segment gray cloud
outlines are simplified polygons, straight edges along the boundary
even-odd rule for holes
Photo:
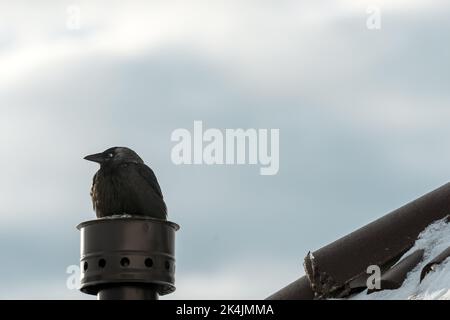
[[[33,297],[48,289],[43,297],[83,297],[65,289],[66,267],[78,261],[78,234],[76,224],[93,216],[88,194],[95,167],[81,160],[83,155],[115,145],[126,145],[136,149],[155,170],[167,199],[170,217],[183,226],[178,235],[178,275],[180,290],[176,297],[201,297],[213,282],[218,281],[214,297],[261,298],[302,274],[301,260],[307,252],[339,237],[445,182],[450,155],[444,137],[449,135],[447,106],[450,96],[445,90],[448,44],[437,36],[449,25],[442,17],[448,6],[438,14],[431,9],[425,17],[417,13],[407,16],[399,10],[387,11],[382,30],[371,32],[365,29],[365,10],[359,15],[345,6],[329,16],[315,6],[316,18],[308,20],[305,11],[298,12],[302,20],[292,13],[294,2],[287,2],[274,13],[266,5],[259,16],[253,13],[254,4],[243,5],[248,10],[231,20],[230,15],[237,7],[224,5],[225,11],[196,12],[200,24],[183,17],[181,25],[176,24],[170,7],[139,4],[160,13],[173,24],[171,28],[160,20],[162,39],[153,40],[151,31],[136,34],[130,17],[116,9],[102,13],[99,1],[96,7],[81,6],[87,11],[87,31],[75,37],[58,24],[63,18],[54,18],[55,7],[41,9],[41,15],[50,19],[45,29],[34,31],[44,43],[44,51],[38,51],[26,35],[31,26],[17,27],[20,20],[10,21],[10,29],[18,28],[17,43],[0,33],[0,61],[23,61],[27,67],[8,64],[15,79],[0,89],[0,175],[0,196],[1,204],[0,244],[5,261],[0,267],[5,290],[0,290],[0,297],[14,296]],[[263,178],[254,166],[175,166],[170,162],[171,132],[179,127],[192,130],[193,120],[203,120],[205,126],[219,128],[281,128],[281,163],[279,175]],[[204,23],[216,20],[219,26],[205,31]],[[129,6],[123,12],[141,17],[134,6]],[[116,29],[113,22],[124,28],[113,42]],[[269,284],[262,285],[258,278],[274,278]],[[232,288],[247,280],[246,287]]]

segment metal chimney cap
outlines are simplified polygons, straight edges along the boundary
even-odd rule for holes
[[[80,265],[81,269],[80,290],[85,293],[97,295],[102,298],[109,297],[118,297],[114,290],[124,293],[126,288],[132,288],[133,293],[139,287],[141,291],[150,293],[155,291],[161,295],[169,294],[175,290],[175,234],[179,227],[176,223],[163,220],[138,216],[118,215],[116,216],[83,222],[76,227],[80,230],[81,241],[80,246]]]

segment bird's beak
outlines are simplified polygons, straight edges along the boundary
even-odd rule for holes
[[[102,153],[98,153],[96,154],[89,155],[85,157],[84,158],[84,159],[90,161],[98,163],[102,163],[104,161],[104,157]]]

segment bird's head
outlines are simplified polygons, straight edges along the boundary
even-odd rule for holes
[[[86,156],[84,159],[90,161],[98,163],[103,167],[112,167],[120,165],[126,163],[144,163],[142,159],[138,155],[137,153],[130,149],[125,147],[115,147],[107,149],[103,152]]]

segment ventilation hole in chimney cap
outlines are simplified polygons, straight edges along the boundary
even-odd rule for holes
[[[165,263],[165,267],[168,271],[170,268],[170,263],[171,262],[167,261]]]
[[[147,258],[146,260],[145,258],[145,265],[146,267],[151,268],[153,265],[153,260],[151,258]]]
[[[84,272],[85,271],[89,270],[88,269],[88,263],[86,260],[83,265]]]
[[[130,263],[130,260],[127,258],[125,257],[121,259],[120,263],[122,267],[128,267]]]
[[[106,260],[102,258],[102,260],[101,258],[98,262],[98,266],[101,268],[105,268],[106,264]]]

